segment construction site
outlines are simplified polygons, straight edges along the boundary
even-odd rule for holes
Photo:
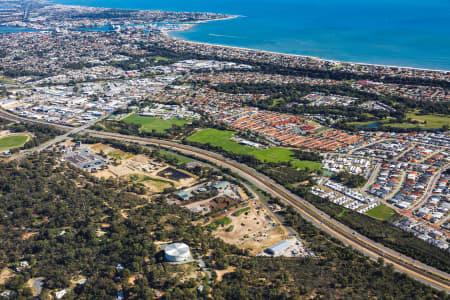
[[[100,144],[89,145],[90,150],[114,160],[115,161],[104,169],[92,174],[99,178],[115,178],[141,184],[144,186],[149,194],[155,194],[163,192],[166,188],[173,188],[178,189],[188,187],[196,183],[198,179],[195,175],[189,173],[183,170],[179,170],[174,167],[164,163],[159,160],[150,158],[145,155],[134,155],[112,147],[108,145]]]

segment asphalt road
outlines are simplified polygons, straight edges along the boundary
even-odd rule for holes
[[[288,191],[283,187],[264,175],[259,173],[253,169],[215,153],[201,149],[168,141],[146,138],[134,137],[111,133],[100,132],[87,130],[86,133],[97,137],[118,139],[124,141],[155,145],[166,148],[175,150],[185,154],[207,160],[212,163],[229,169],[250,182],[259,188],[269,193],[295,208],[303,217],[311,222],[317,227],[337,238],[347,245],[351,246],[357,250],[374,259],[379,257],[383,257],[386,263],[391,263],[398,271],[403,272],[420,281],[428,284],[440,290],[450,291],[450,276],[446,273],[405,256],[397,252],[371,240],[357,233],[352,229],[331,218],[303,199],[295,195]]]
[[[291,205],[295,209],[306,219],[314,225],[338,239],[347,245],[374,259],[379,257],[383,257],[386,263],[391,263],[398,271],[403,272],[420,281],[430,285],[440,290],[444,290],[450,293],[450,276],[446,273],[412,259],[369,239],[364,236],[357,233],[352,229],[331,218],[303,199],[293,194],[266,176],[247,166],[226,158],[221,155],[201,149],[168,141],[101,132],[89,130],[82,131],[92,136],[104,138],[111,138],[131,142],[154,145],[178,151],[182,153],[203,159],[222,167],[228,168],[243,178],[247,180],[259,188],[271,194],[287,204]],[[70,131],[74,129],[73,127],[50,124],[46,122],[25,119],[0,110],[0,116],[11,121],[40,123],[54,126],[63,130]]]

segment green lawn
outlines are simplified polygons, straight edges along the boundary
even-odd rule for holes
[[[342,208],[341,212],[337,215],[337,217],[341,217],[346,213],[350,211],[350,210],[346,208]]]
[[[250,211],[251,208],[250,207],[246,207],[241,209],[240,209],[234,212],[232,215],[238,217],[236,216],[240,216],[243,212],[244,213],[248,211]]]
[[[209,144],[213,146],[220,147],[225,150],[231,152],[239,154],[249,154],[255,150],[253,147],[245,146],[231,140],[231,139],[235,134],[235,132],[209,128],[197,132],[186,139],[189,141],[196,142],[205,144]]]
[[[418,115],[414,113],[407,113],[405,118],[411,118],[411,120],[420,122],[418,124],[406,123],[401,123],[385,124],[393,127],[406,128],[410,128],[419,127],[427,129],[437,129],[442,128],[443,125],[447,125],[450,126],[450,116],[441,115],[437,114],[429,115]],[[426,124],[422,123],[426,121]]]
[[[367,214],[368,215],[376,219],[382,220],[386,220],[395,214],[395,210],[384,204],[382,204],[368,211]]]
[[[162,133],[167,130],[171,128],[173,124],[180,126],[180,127],[185,125],[191,123],[191,120],[187,120],[175,118],[170,120],[164,120],[157,117],[152,117],[140,116],[137,114],[132,114],[121,121],[129,123],[141,125],[142,130],[146,132],[152,132],[153,129],[157,132]]]
[[[274,107],[276,106],[281,102],[285,100],[282,98],[275,98],[272,103],[269,107],[273,108]]]
[[[14,84],[15,83],[11,78],[4,76],[0,75],[0,83],[10,84]]]
[[[107,156],[112,158],[115,159],[120,160],[124,160],[129,158],[133,156],[131,153],[127,153],[123,151],[119,150],[115,150],[108,153]]]
[[[287,149],[281,148],[269,148],[267,149],[259,150],[254,152],[253,155],[260,160],[264,162],[287,162],[291,160],[292,160],[292,158],[293,152]]]
[[[349,124],[359,126],[365,126],[374,123],[391,127],[402,128],[415,128],[417,127],[425,129],[440,129],[444,125],[450,126],[450,116],[442,115],[439,114],[419,115],[413,112],[411,112],[406,114],[406,119],[411,119],[412,121],[416,121],[420,122],[416,124],[406,121],[402,123],[389,123],[389,119],[385,119],[376,121],[352,122],[348,123]],[[423,123],[426,121],[426,124]]]
[[[260,150],[247,146],[245,146],[231,140],[231,139],[236,133],[232,131],[227,131],[208,128],[200,131],[190,136],[187,140],[190,141],[206,144],[210,144],[214,146],[219,147],[227,151],[239,154],[247,154],[252,155],[259,160],[263,162],[291,162],[292,166],[302,169],[307,167],[311,170],[321,170],[322,164],[318,162],[305,161],[301,161],[294,158],[294,154],[291,150],[283,148],[271,148]]]
[[[208,225],[206,226],[207,230],[212,231],[216,230],[219,226],[219,225],[223,227],[232,223],[232,220],[229,218],[225,216],[226,217],[223,217],[214,221]]]
[[[259,150],[252,153],[255,157],[264,162],[275,162],[273,163],[282,162],[290,162],[293,167],[301,169],[309,168],[311,170],[319,170],[322,168],[322,164],[318,162],[308,161],[303,161],[293,158],[294,153],[291,150],[282,148],[269,148],[267,149]]]
[[[140,183],[148,181],[154,182],[155,183],[168,184],[172,186],[174,186],[174,184],[173,183],[169,181],[151,177],[146,175],[136,174],[132,174],[129,179],[135,183]]]
[[[166,57],[158,56],[156,56],[154,57],[155,61],[169,61],[170,59]]]
[[[188,158],[188,157],[183,156],[179,155],[169,152],[161,150],[160,149],[160,153],[164,155],[167,159],[173,159],[177,160],[179,164],[188,163],[192,162],[193,160]]]
[[[1,151],[16,148],[22,147],[27,141],[30,137],[30,135],[28,134],[14,134],[16,135],[11,135],[0,138],[0,149]]]
[[[323,165],[319,162],[311,161],[303,161],[295,159],[296,160],[291,161],[291,164],[295,167],[299,169],[305,169],[307,168],[312,171],[315,170],[321,170],[322,166]]]

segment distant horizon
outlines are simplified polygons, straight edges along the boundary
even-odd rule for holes
[[[362,3],[352,0],[337,1],[333,0],[317,1],[295,0],[284,0],[278,5],[273,6],[272,1],[259,1],[257,6],[255,0],[239,1],[217,1],[213,2],[201,0],[187,2],[176,0],[171,0],[158,2],[111,0],[59,0],[50,2],[60,4],[131,9],[147,9],[151,10],[208,12],[246,16],[244,18],[200,24],[186,31],[172,32],[171,36],[189,41],[253,49],[288,54],[318,57],[322,59],[367,64],[393,66],[444,71],[450,71],[450,19],[445,17],[445,11],[450,10],[450,2],[432,0],[425,4],[418,0],[372,1]],[[430,10],[435,15],[429,15]]]

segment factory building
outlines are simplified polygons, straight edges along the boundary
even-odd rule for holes
[[[292,246],[292,241],[290,240],[284,240],[272,246],[265,250],[266,253],[273,256],[279,256],[287,249]]]

